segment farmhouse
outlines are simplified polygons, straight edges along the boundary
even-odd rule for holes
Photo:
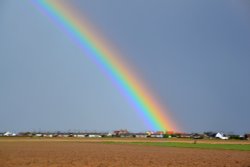
[[[119,137],[120,136],[121,138],[121,134],[124,138],[127,134],[129,134],[128,130],[124,129],[124,131],[122,128],[121,130],[117,130],[113,131],[112,137],[113,136]]]

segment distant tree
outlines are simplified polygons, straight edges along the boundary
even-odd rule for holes
[[[170,138],[168,137],[172,135],[167,134],[164,134],[163,137],[164,138]]]
[[[230,137],[229,135],[230,139],[241,139],[239,135],[230,135]]]

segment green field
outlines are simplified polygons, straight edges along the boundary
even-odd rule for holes
[[[225,141],[219,140],[204,140],[206,139],[201,140],[181,139],[146,139],[148,138],[143,139],[120,138],[51,138],[31,137],[33,138],[27,137],[0,137],[0,144],[6,142],[47,142],[45,143],[52,142],[71,142],[90,143],[94,143],[115,144],[122,144],[139,145],[150,146],[169,147],[188,148],[209,149],[216,149],[231,150],[250,151],[250,141],[244,140],[229,140]]]
[[[199,143],[193,144],[195,143],[189,143],[171,142],[104,142],[102,143],[113,144],[128,144],[139,145],[152,146],[169,147],[189,148],[209,149],[217,149],[232,150],[249,151],[250,151],[250,144],[215,144]]]

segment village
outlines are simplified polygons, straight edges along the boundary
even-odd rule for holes
[[[171,138],[202,139],[219,139],[226,140],[233,139],[246,140],[250,140],[250,133],[247,133],[243,135],[229,134],[225,134],[221,132],[215,132],[193,133],[179,133],[171,131],[165,131],[167,132],[161,131],[149,131],[137,133],[131,132],[125,129],[120,129],[122,130],[116,130],[112,132],[58,132],[60,131],[54,132],[21,132],[17,133],[7,132],[0,132],[0,137],[48,137],[46,138],[65,137],[86,138],[116,138],[114,137],[121,138]]]

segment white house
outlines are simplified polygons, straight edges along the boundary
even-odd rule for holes
[[[37,137],[42,137],[44,135],[40,133],[38,133],[34,135]]]
[[[101,135],[93,134],[89,134],[88,137],[91,138],[101,138],[102,136]]]
[[[84,134],[75,134],[72,136],[77,137],[83,138],[87,136]]]
[[[163,134],[151,134],[151,137],[154,138],[163,138],[164,137]]]
[[[214,136],[217,138],[224,140],[228,140],[229,138],[222,133],[218,133]]]
[[[5,136],[16,136],[16,134],[14,133],[8,132],[6,132],[2,135]]]

